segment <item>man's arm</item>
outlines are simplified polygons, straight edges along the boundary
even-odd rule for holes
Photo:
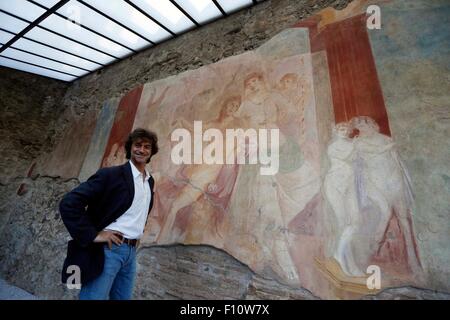
[[[98,233],[89,217],[86,213],[86,207],[100,198],[107,183],[107,177],[104,169],[100,169],[97,173],[92,176],[86,181],[70,192],[65,195],[61,201],[59,207],[62,219],[72,238],[78,242],[82,246],[86,246],[94,241]]]

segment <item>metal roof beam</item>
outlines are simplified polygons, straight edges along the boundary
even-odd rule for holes
[[[80,76],[76,75],[61,71],[47,67],[29,62],[22,60],[5,56],[0,54],[0,57],[23,63],[33,66],[38,67],[63,74],[64,74],[77,78]]]
[[[194,23],[196,27],[200,27],[200,24],[191,16],[174,0],[168,0],[189,19]]]
[[[212,0],[215,5],[223,15],[224,16],[228,16],[228,15],[225,11],[217,1],[218,0]]]
[[[73,56],[87,61],[98,65],[100,66],[104,66],[105,65],[101,63],[78,55],[70,52],[53,46],[25,36],[22,37],[22,38],[35,43],[48,47],[66,54],[72,55]],[[2,28],[0,26],[0,31],[1,31],[15,35],[17,34],[15,33],[10,31]]]
[[[86,44],[62,34],[55,31],[39,25],[34,26],[40,28],[54,34],[66,39],[74,42],[91,49],[101,53],[107,55],[112,58],[116,59],[120,59],[119,58],[109,53],[103,51],[99,49]],[[31,22],[18,16],[8,12],[1,9],[0,8],[0,12],[1,12],[28,23],[30,23]]]
[[[135,9],[137,10],[155,23],[173,36],[176,36],[176,34],[164,25],[154,18],[148,13],[144,10],[129,0],[124,0],[124,1]]]
[[[80,3],[84,5],[90,9],[91,10],[101,15],[120,26],[125,29],[141,38],[150,43],[153,45],[155,44],[155,43],[146,37],[142,35],[136,31],[125,25],[113,18],[101,11],[87,3],[81,0],[76,0]]]
[[[44,56],[36,53],[19,48],[18,47],[10,46],[10,49],[14,49],[22,52],[36,56],[42,58],[56,62],[62,64],[84,71],[91,72],[90,70],[64,62],[60,61],[59,60]]]
[[[7,49],[10,46],[24,35],[33,28],[52,14],[57,10],[71,0],[61,0],[56,4],[52,7],[48,9],[46,8],[47,11],[42,14],[42,15],[32,22],[24,29],[20,32],[13,38],[6,43],[5,45],[0,48],[0,53]],[[2,10],[2,12],[6,12],[4,11]]]
[[[133,49],[113,39],[106,36],[107,35],[102,34],[99,32],[80,23],[81,22],[76,22],[76,24],[82,28],[91,32],[114,43],[134,53],[136,53],[137,52]],[[66,20],[69,20],[69,18],[57,12],[52,13],[59,17]],[[43,8],[47,8],[42,5],[32,0],[25,0],[27,1]]]

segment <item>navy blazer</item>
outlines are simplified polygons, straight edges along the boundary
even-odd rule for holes
[[[64,262],[62,273],[62,282],[66,283],[68,277],[73,273],[67,273],[67,268],[71,265],[77,265],[81,271],[81,283],[83,284],[98,277],[103,270],[104,260],[103,243],[97,243],[93,242],[99,232],[115,221],[130,208],[134,197],[134,183],[130,164],[128,162],[123,165],[100,169],[86,181],[65,195],[61,201],[59,208],[62,219],[72,238],[68,243],[67,256]],[[150,212],[154,202],[154,179],[150,176],[149,181],[152,198],[148,212]]]

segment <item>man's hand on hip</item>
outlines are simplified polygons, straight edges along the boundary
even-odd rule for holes
[[[123,241],[123,236],[120,232],[111,230],[104,230],[99,232],[97,236],[94,240],[95,243],[98,243],[107,242],[108,244],[109,249],[112,249],[112,243],[114,243],[118,245],[121,245]]]

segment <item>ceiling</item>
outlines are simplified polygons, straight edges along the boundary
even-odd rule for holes
[[[0,66],[16,69],[48,77],[70,82],[138,52],[247,7],[254,5],[264,0],[56,0],[0,0]]]

